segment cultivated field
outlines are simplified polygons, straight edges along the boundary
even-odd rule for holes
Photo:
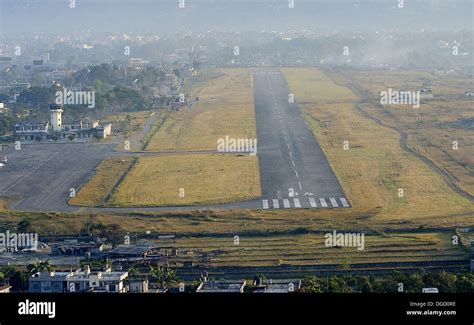
[[[141,157],[112,195],[108,202],[109,206],[149,206],[224,203],[249,199],[260,196],[258,161],[255,156],[243,155],[216,155],[193,155],[150,157]]]
[[[251,80],[249,71],[245,69],[220,69],[205,73],[201,82],[195,83],[188,97],[192,99],[199,98],[192,108],[185,108],[178,112],[172,113],[158,131],[153,136],[145,149],[151,151],[184,150],[216,150],[218,138],[223,138],[227,135],[232,138],[256,138],[256,131]]]
[[[172,260],[176,263],[190,261],[197,265],[204,265],[212,267],[231,266],[279,266],[284,264],[301,265],[340,264],[344,265],[366,263],[453,260],[466,259],[469,255],[457,246],[451,243],[449,234],[429,233],[408,234],[396,233],[385,235],[364,235],[365,245],[363,250],[359,250],[355,247],[326,247],[324,233],[286,236],[275,236],[267,237],[239,236],[239,245],[234,244],[234,238],[231,236],[227,238],[192,237],[158,241],[159,246],[167,249],[174,248],[179,250],[178,258]]]

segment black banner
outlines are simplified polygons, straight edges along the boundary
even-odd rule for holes
[[[39,321],[49,323],[62,323],[66,320],[71,321],[105,321],[116,320],[123,321],[146,320],[243,320],[247,319],[262,320],[295,320],[299,319],[314,320],[331,320],[400,321],[414,323],[427,322],[431,324],[453,324],[462,323],[471,324],[474,317],[474,294],[468,294],[295,294],[190,294],[186,293],[172,294],[119,294],[90,293],[86,294],[0,294],[0,321],[1,325],[22,322]]]

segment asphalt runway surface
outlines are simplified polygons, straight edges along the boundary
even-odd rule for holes
[[[253,72],[254,100],[257,126],[258,152],[262,193],[262,209],[281,208],[319,208],[346,207],[350,206],[336,177],[329,164],[312,131],[306,123],[296,102],[290,102],[290,91],[282,74],[277,70],[268,70]]]
[[[0,152],[0,160],[6,155],[7,159],[6,167],[0,168],[0,196],[17,196],[22,198],[10,206],[10,208],[20,210],[67,211],[73,211],[78,209],[67,204],[71,189],[77,190],[94,174],[94,170],[101,161],[107,157],[113,155],[113,145],[109,144],[87,143],[41,143],[37,144],[22,144],[21,149],[17,150],[12,146],[5,150]]]
[[[256,200],[215,205],[150,207],[110,208],[84,208],[67,205],[71,188],[77,191],[95,174],[95,169],[103,159],[108,157],[183,154],[189,153],[131,152],[116,151],[117,142],[103,143],[39,143],[23,144],[20,150],[15,150],[13,144],[0,153],[0,161],[5,154],[8,160],[5,167],[0,168],[0,196],[19,197],[9,208],[24,211],[46,211],[69,212],[93,210],[114,213],[138,211],[194,210],[203,209],[284,209],[313,208],[345,208],[350,207],[341,187],[311,130],[306,124],[296,103],[289,103],[288,96],[290,92],[284,78],[278,70],[259,70],[252,73],[257,131],[257,153],[259,160],[262,197]]]

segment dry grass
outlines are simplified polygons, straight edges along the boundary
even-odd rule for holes
[[[331,73],[331,78],[342,84],[367,94],[368,101],[375,104],[380,99],[379,92],[389,88],[415,91],[421,87],[423,80],[428,79],[432,82],[434,99],[422,103],[420,107],[416,109],[408,105],[388,105],[382,108],[371,105],[367,107],[371,114],[389,125],[394,125],[409,133],[409,145],[431,159],[436,164],[447,171],[457,179],[459,187],[474,196],[474,142],[472,136],[473,130],[459,125],[460,120],[474,119],[473,101],[468,97],[464,96],[464,92],[472,89],[472,80],[451,76],[442,76],[420,71],[387,71],[383,73],[371,71],[347,71],[343,73]],[[453,141],[458,141],[460,150],[453,150]]]
[[[100,206],[105,204],[107,197],[111,192],[121,176],[126,172],[133,160],[131,157],[124,157],[122,158],[110,158],[103,160],[97,168],[96,173],[79,191],[74,198],[70,198],[69,203],[73,205],[86,206]]]
[[[369,211],[378,208],[376,218],[402,220],[446,216],[457,214],[473,213],[472,204],[449,188],[441,177],[427,167],[424,163],[400,149],[398,132],[379,125],[358,113],[355,108],[355,95],[345,95],[338,104],[333,101],[342,93],[339,85],[334,84],[334,91],[329,87],[330,79],[326,77],[326,81],[320,81],[323,77],[320,71],[313,69],[304,70],[298,69],[283,69],[290,86],[295,93],[319,141],[346,193],[357,211]],[[349,141],[350,150],[343,150],[343,141]],[[404,188],[404,197],[399,199],[397,189]],[[318,80],[318,84],[313,84],[311,80]],[[316,74],[314,78],[307,75],[312,73]],[[323,82],[324,88],[316,87]],[[325,103],[324,98],[333,98]],[[310,98],[304,96],[311,92]]]
[[[245,69],[219,69],[211,72],[213,77],[206,78],[201,82],[197,83],[191,92],[190,97],[199,97],[199,101],[191,109],[185,108],[180,111],[171,114],[160,129],[152,138],[146,149],[151,151],[216,149],[218,139],[227,136],[237,138],[256,138],[256,129],[251,81],[249,71]]]
[[[260,191],[258,161],[255,156],[232,155],[219,155],[185,155],[177,156],[145,157],[139,158],[138,162],[119,186],[110,199],[109,204],[115,206],[146,206],[203,204],[220,203],[238,201],[254,198],[260,196]],[[184,197],[180,197],[180,189],[184,189]]]

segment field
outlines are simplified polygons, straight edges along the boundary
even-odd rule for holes
[[[203,204],[231,202],[254,198],[260,196],[258,161],[255,156],[223,155],[196,155],[149,157],[141,157],[112,195],[108,203],[112,206],[149,206]]]
[[[420,71],[400,72],[386,72],[382,74],[369,71],[348,71],[343,74],[332,74],[331,77],[338,82],[365,94],[370,104],[365,106],[367,112],[389,125],[395,126],[408,133],[408,144],[424,155],[449,174],[457,186],[474,197],[474,142],[472,136],[474,128],[474,114],[472,97],[465,96],[464,93],[472,88],[472,80],[452,76],[438,75]],[[413,91],[419,89],[422,85],[423,80],[431,80],[433,87],[433,99],[423,102],[419,108],[414,108],[410,105],[387,105],[382,107],[376,103],[380,98],[379,92],[389,88],[396,89],[408,89]],[[453,141],[458,141],[458,150],[453,149]]]
[[[202,77],[202,82],[196,82],[188,97],[193,99],[197,97],[200,99],[190,108],[185,108],[180,111],[172,113],[148,143],[146,150],[150,151],[191,150],[216,150],[218,139],[223,138],[227,135],[232,138],[248,138],[252,139],[256,137],[256,130],[251,80],[249,71],[245,69],[223,69],[210,71]]]
[[[88,206],[102,206],[106,204],[106,201],[109,195],[114,189],[121,175],[122,175],[127,171],[134,159],[130,157],[124,157],[120,158],[108,158],[102,161],[96,170],[96,173],[89,182],[86,183],[75,196],[69,200],[69,203],[73,205]]]
[[[364,250],[359,250],[355,247],[326,247],[324,233],[287,236],[256,237],[240,236],[238,245],[234,244],[234,238],[205,238],[193,237],[181,239],[166,240],[159,240],[157,244],[166,249],[175,248],[179,251],[178,258],[174,259],[175,262],[191,261],[195,264],[207,265],[211,267],[234,266],[279,266],[284,264],[299,265],[341,264],[346,265],[351,264],[370,263],[424,261],[465,259],[467,256],[466,252],[451,244],[449,238],[449,234],[426,233],[410,234],[396,233],[385,235],[364,235]]]
[[[131,137],[137,133],[142,130],[147,120],[155,112],[151,111],[139,111],[135,112],[126,112],[115,114],[109,115],[104,118],[104,122],[112,123],[113,127],[113,131],[115,134],[119,134],[127,138]]]
[[[137,163],[127,172],[131,162],[129,159],[122,163],[121,158],[108,160],[99,167],[96,174],[69,203],[86,206],[114,206],[118,207],[141,206],[185,205],[236,202],[260,196],[260,187],[257,157],[253,156],[206,154],[208,155],[182,155],[177,152],[176,156],[138,158]],[[252,139],[256,137],[255,120],[251,82],[249,71],[244,69],[209,70],[190,86],[190,98],[200,97],[191,107],[186,107],[177,112],[161,111],[159,117],[150,122],[149,129],[143,136],[140,142],[145,151],[160,151],[217,150],[217,143],[220,138],[245,138]],[[144,126],[146,118],[150,118],[150,111],[136,116],[140,125]],[[112,118],[130,122],[130,118],[123,114]],[[184,190],[184,194],[179,195],[180,188]],[[140,146],[134,145],[132,149]]]
[[[349,199],[357,211],[376,211],[376,218],[402,220],[451,216],[467,216],[472,220],[474,213],[472,203],[452,190],[441,177],[416,157],[403,150],[400,145],[400,135],[394,130],[378,124],[365,116],[357,109],[360,99],[352,92],[342,86],[334,83],[320,71],[315,69],[284,69],[284,73],[295,96],[329,160]],[[349,149],[344,151],[343,143],[348,141]],[[403,197],[399,197],[399,188],[403,189]],[[324,85],[320,89],[317,85]]]

